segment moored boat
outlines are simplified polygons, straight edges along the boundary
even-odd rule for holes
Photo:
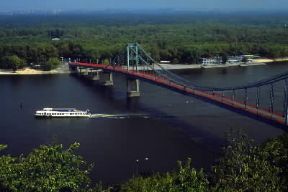
[[[73,117],[90,117],[91,115],[92,114],[88,111],[90,110],[84,110],[86,111],[75,109],[77,108],[44,108],[41,110],[37,110],[35,113],[35,117],[41,117],[52,118],[56,117],[54,118]]]

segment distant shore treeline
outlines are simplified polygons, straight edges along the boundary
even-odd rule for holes
[[[174,15],[118,15],[109,14],[105,15],[87,15],[71,16],[67,15],[51,16],[0,16],[0,59],[4,57],[16,55],[26,63],[40,64],[52,58],[62,57],[90,61],[107,62],[119,53],[124,51],[127,43],[134,42],[140,43],[151,55],[156,61],[167,60],[173,63],[199,63],[202,57],[220,56],[225,57],[230,55],[253,54],[269,58],[284,57],[288,56],[288,24],[286,24],[288,15],[278,15],[274,16],[264,15],[255,15],[250,17],[243,15],[232,16],[226,15],[199,16],[186,14]]]

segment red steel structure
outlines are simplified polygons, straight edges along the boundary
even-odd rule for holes
[[[109,65],[83,62],[70,62],[69,65],[72,70],[84,68],[87,69],[100,69],[105,72],[122,74],[132,79],[139,79],[179,92],[183,94],[192,96],[249,116],[269,122],[287,127],[288,123],[288,72],[287,72],[259,81],[241,86],[229,87],[208,87],[197,85],[172,72],[165,69],[149,56],[140,45],[136,43],[131,43],[127,45],[126,53],[118,54]]]
[[[226,107],[230,109],[245,113],[261,119],[270,121],[279,124],[287,126],[287,113],[282,113],[268,109],[262,108],[256,105],[250,104],[245,101],[236,100],[234,96],[226,96],[222,93],[218,91],[204,90],[200,90],[196,88],[192,88],[185,85],[181,84],[157,74],[151,70],[141,70],[129,69],[126,67],[116,65],[116,66],[101,64],[88,63],[78,62],[69,63],[70,67],[77,67],[93,69],[101,69],[107,72],[119,73],[127,76],[132,78],[144,80],[163,87],[182,93],[186,95],[190,95],[222,106]]]

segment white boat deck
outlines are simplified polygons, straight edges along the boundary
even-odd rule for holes
[[[90,117],[91,115],[91,114],[88,109],[84,111],[73,108],[44,108],[41,110],[37,110],[35,114],[35,117],[51,117],[49,118],[56,117]]]

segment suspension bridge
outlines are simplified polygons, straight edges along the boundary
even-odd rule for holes
[[[115,57],[110,64],[104,64],[81,62],[79,61],[69,62],[70,69],[90,79],[100,81],[104,85],[109,86],[113,85],[113,73],[119,73],[125,75],[127,78],[127,93],[128,97],[135,97],[140,96],[139,80],[143,80],[162,87],[212,103],[229,109],[267,122],[288,126],[288,72],[283,73],[266,79],[244,85],[232,87],[213,87],[196,85],[196,84],[162,67],[137,43],[129,43],[125,52]]]

